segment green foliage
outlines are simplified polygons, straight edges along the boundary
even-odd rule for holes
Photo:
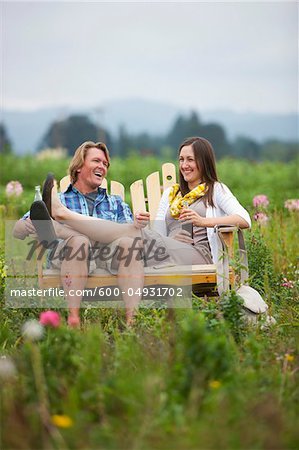
[[[248,209],[252,210],[252,200],[255,195],[263,193],[268,196],[270,203],[270,212],[275,209],[282,210],[285,199],[297,197],[298,189],[297,173],[298,163],[293,161],[287,164],[278,162],[274,163],[265,162],[257,164],[243,160],[236,160],[228,158],[221,160],[218,165],[220,179],[227,184],[243,205]],[[21,182],[25,190],[24,194],[18,198],[18,212],[17,216],[25,213],[31,203],[35,185],[42,184],[48,172],[52,171],[58,180],[66,176],[69,159],[39,160],[34,156],[16,157],[12,155],[0,155],[0,162],[2,169],[2,186],[0,186],[0,204],[7,204],[4,187],[10,180],[17,180]],[[169,161],[169,157],[162,159],[152,156],[142,156],[138,153],[132,151],[126,159],[116,157],[112,159],[112,163],[108,173],[108,180],[115,180],[121,182],[126,188],[127,199],[129,203],[129,186],[138,179],[145,180],[148,175],[155,171],[161,171],[161,164]],[[169,154],[169,148],[166,153]]]
[[[265,293],[267,286],[274,287],[277,282],[277,278],[274,271],[273,258],[269,249],[266,244],[261,231],[257,229],[254,233],[251,233],[248,240],[246,244],[248,255],[248,259],[250,279],[250,285],[254,288],[258,290],[261,294]]]
[[[5,308],[5,264],[2,242],[0,262],[0,368],[1,421],[0,447],[18,449],[34,448],[111,449],[204,450],[297,448],[299,439],[297,422],[299,401],[298,378],[299,308],[297,254],[298,244],[296,238],[298,216],[282,209],[285,198],[296,196],[295,164],[265,163],[255,165],[245,161],[223,160],[219,165],[221,176],[245,205],[250,206],[254,194],[263,193],[270,197],[269,222],[263,228],[254,223],[252,232],[246,232],[251,284],[262,293],[277,321],[277,326],[266,329],[246,326],[242,320],[240,299],[235,292],[217,298],[193,298],[192,309],[139,308],[135,328],[129,330],[124,327],[124,310],[88,307],[81,310],[82,330],[69,329],[66,324],[67,311],[60,309],[62,324],[58,329],[46,328],[43,339],[36,343],[25,342],[20,331],[25,321],[38,318],[41,310]],[[3,157],[5,182],[18,178],[27,189],[17,201],[16,214],[28,207],[32,199],[35,184],[40,184],[46,172],[55,166],[61,178],[65,173],[67,161],[37,161],[31,157],[20,158]],[[112,165],[110,176],[128,185],[138,177],[143,178],[160,167],[161,162],[152,157],[141,158],[131,153],[125,161],[115,158]],[[69,420],[69,428],[60,428],[51,423],[52,414],[66,415]],[[16,371],[5,378],[1,372],[1,363],[11,357]],[[5,219],[10,201],[1,187],[1,215]]]
[[[244,336],[246,329],[246,324],[242,310],[243,300],[239,297],[235,291],[231,291],[222,295],[220,299],[220,307],[224,318],[227,323],[230,330],[235,339],[239,344]]]
[[[252,200],[255,195],[264,194],[269,198],[270,203],[269,207],[272,212],[276,208],[283,209],[284,201],[289,198],[298,198],[298,159],[288,163],[276,162],[263,162],[257,163],[239,159],[225,158],[219,162],[218,167],[219,176],[222,181],[227,184],[242,204],[248,209],[252,209]]]
[[[34,191],[34,186],[42,183],[48,172],[53,171],[58,180],[66,175],[69,160],[67,159],[48,160],[48,159],[39,160],[36,156],[28,155],[21,157],[17,157],[13,155],[4,156],[0,155],[0,160],[2,172],[1,184],[5,186],[10,180],[17,180],[22,184],[24,188]]]
[[[176,351],[174,359],[174,366],[176,371],[170,378],[170,389],[176,400],[187,401],[190,392],[195,384],[200,385],[205,388],[209,380],[220,380],[224,379],[232,368],[234,357],[234,347],[224,332],[224,329],[220,330],[212,330],[208,327],[204,316],[190,311],[182,321],[180,329],[177,332],[177,342]]]

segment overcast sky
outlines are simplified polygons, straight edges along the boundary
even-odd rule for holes
[[[1,97],[2,107],[12,109],[32,109],[49,106],[93,106],[112,99],[140,98],[160,101],[202,110],[225,109],[244,112],[248,111],[284,113],[297,111],[298,58],[297,53],[298,29],[297,2],[266,2],[262,3],[244,2],[151,3],[55,2],[1,2],[2,24],[2,78]]]

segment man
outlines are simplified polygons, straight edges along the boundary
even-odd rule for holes
[[[60,200],[68,208],[78,213],[121,223],[133,222],[132,214],[128,205],[118,196],[108,195],[105,189],[101,188],[102,181],[106,177],[110,162],[109,152],[105,144],[88,141],[78,147],[72,159],[68,169],[71,183],[65,192],[60,194]],[[69,295],[82,291],[86,284],[88,273],[96,268],[94,260],[88,261],[90,242],[86,236],[75,233],[65,233],[66,227],[56,227],[57,236],[64,239],[58,245],[51,263],[52,267],[60,269],[62,283],[69,308],[68,324],[72,327],[78,327],[80,323],[79,311],[82,295]],[[117,243],[122,250],[122,256],[117,266],[118,281],[126,307],[126,319],[128,326],[132,323],[135,310],[141,297],[140,295],[128,296],[128,288],[132,287],[135,292],[143,286],[143,262],[138,258],[132,258],[130,264],[126,264],[126,257],[132,245],[132,238],[122,238]],[[35,229],[29,218],[29,212],[17,222],[14,229],[14,236],[18,238],[23,239],[30,234],[35,233]],[[149,219],[149,213],[140,213],[135,216],[136,224],[140,227],[145,226]],[[66,246],[72,251],[68,258],[56,258]],[[111,259],[108,264],[100,261],[100,267],[110,269]],[[80,258],[73,256],[80,254]]]

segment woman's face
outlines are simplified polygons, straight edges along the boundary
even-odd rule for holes
[[[201,181],[201,175],[194,156],[194,151],[191,145],[182,147],[180,152],[179,159],[179,168],[182,175],[184,179],[188,184],[189,189],[192,189],[198,185]]]

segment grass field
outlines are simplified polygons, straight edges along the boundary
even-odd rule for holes
[[[39,340],[22,335],[22,328],[27,320],[39,319],[40,310],[6,308],[4,294],[5,279],[4,228],[1,229],[0,392],[1,421],[0,449],[124,449],[133,450],[264,449],[268,450],[295,449],[299,448],[299,382],[298,334],[299,330],[298,267],[298,210],[290,211],[284,207],[285,200],[298,197],[297,163],[270,163],[254,164],[247,161],[224,160],[219,163],[220,177],[233,191],[254,216],[252,200],[256,194],[266,194],[271,202],[263,211],[269,219],[263,223],[253,221],[253,230],[246,232],[251,283],[263,296],[278,324],[272,327],[250,326],[242,319],[240,301],[234,292],[219,298],[207,299],[193,297],[191,309],[168,309],[163,305],[140,309],[133,330],[124,329],[124,309],[82,308],[82,330],[73,330],[66,327],[66,310],[59,310],[62,322],[57,328],[45,327]],[[27,210],[34,196],[34,185],[39,184],[50,169],[60,178],[65,175],[67,160],[35,162],[32,157],[20,158],[7,157],[1,161],[4,174],[0,194],[0,212],[3,218],[17,218]],[[125,161],[113,160],[110,178],[120,180],[127,186],[138,177],[142,178],[160,167],[160,161],[150,158],[141,160],[133,156]],[[5,186],[9,180],[19,180],[26,189],[20,197],[6,197]]]

